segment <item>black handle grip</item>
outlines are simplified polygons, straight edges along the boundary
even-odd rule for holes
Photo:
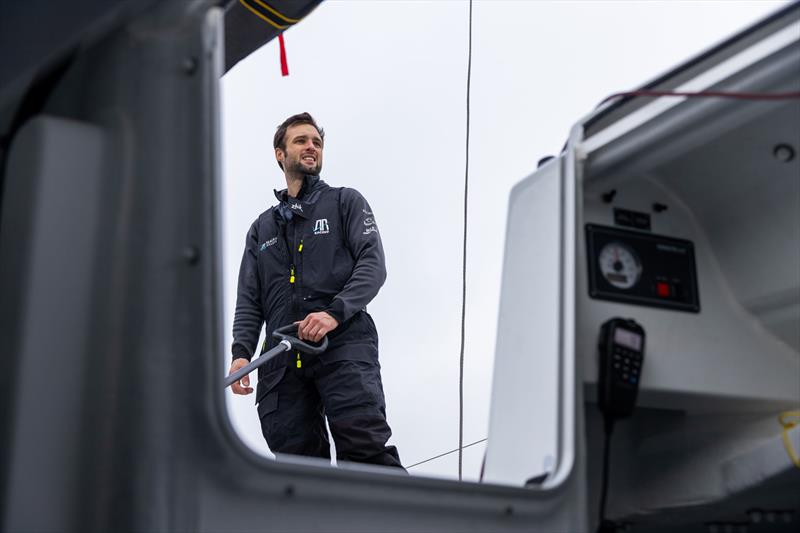
[[[296,336],[297,330],[297,324],[293,323],[276,329],[273,333],[273,337],[282,340],[286,340],[290,342],[293,348],[306,354],[315,355],[322,353],[328,348],[328,341],[327,336],[324,336],[321,342],[317,344],[308,343],[301,340]],[[294,331],[295,335],[289,333]]]

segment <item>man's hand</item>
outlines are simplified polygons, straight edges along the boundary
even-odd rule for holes
[[[332,316],[325,312],[316,312],[308,314],[305,319],[297,323],[298,325],[298,335],[301,340],[308,340],[314,342],[318,342],[328,333],[338,327],[338,322]]]
[[[242,395],[246,395],[253,392],[253,388],[249,387],[250,384],[249,375],[246,375],[240,380],[231,384],[231,388],[235,394]],[[232,363],[228,375],[230,375],[241,368],[245,366],[250,362],[243,358],[237,358]]]

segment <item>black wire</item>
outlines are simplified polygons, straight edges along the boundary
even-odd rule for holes
[[[470,112],[470,95],[472,48],[472,0],[469,1],[469,27],[468,62],[466,92],[466,137],[465,160],[464,201],[463,242],[462,275],[462,299],[460,356],[459,373],[459,420],[458,479],[462,480],[463,436],[463,391],[464,361],[465,329],[466,295],[466,270],[467,248],[467,230],[468,196],[469,156]]]
[[[608,418],[604,419],[604,431],[605,435],[604,442],[604,452],[603,461],[602,480],[600,500],[599,511],[599,524],[602,529],[605,519],[605,512],[610,472],[610,440],[613,427],[613,420]]]
[[[412,468],[421,464],[426,463],[433,460],[456,452],[470,447],[488,440],[488,437],[483,439],[479,440],[464,446],[452,450],[435,456],[430,458],[416,463],[404,468],[408,469]]]

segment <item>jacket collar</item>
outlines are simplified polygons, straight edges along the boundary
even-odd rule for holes
[[[297,198],[291,198],[288,194],[288,189],[279,190],[274,190],[274,194],[280,203],[279,208],[280,212],[286,220],[290,220],[295,214],[307,219],[319,196],[319,191],[328,185],[316,175],[306,175]]]

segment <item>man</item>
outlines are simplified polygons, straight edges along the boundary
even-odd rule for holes
[[[276,345],[271,333],[282,325],[298,323],[298,338],[318,343],[326,334],[330,343],[325,353],[312,357],[297,353],[279,355],[259,369],[256,399],[263,434],[272,452],[331,458],[324,420],[326,416],[336,447],[337,459],[398,467],[402,468],[396,448],[385,444],[392,433],[387,423],[378,356],[377,330],[365,307],[377,293],[386,276],[382,244],[372,211],[365,199],[354,189],[329,187],[319,176],[323,160],[324,132],[307,112],[290,117],[278,127],[273,144],[277,161],[285,176],[287,189],[275,192],[279,204],[262,213],[249,229],[239,275],[237,303],[234,317],[231,373],[246,365],[254,353],[262,325],[265,321],[267,334],[261,353]],[[234,394],[251,394],[249,376],[232,385]]]

